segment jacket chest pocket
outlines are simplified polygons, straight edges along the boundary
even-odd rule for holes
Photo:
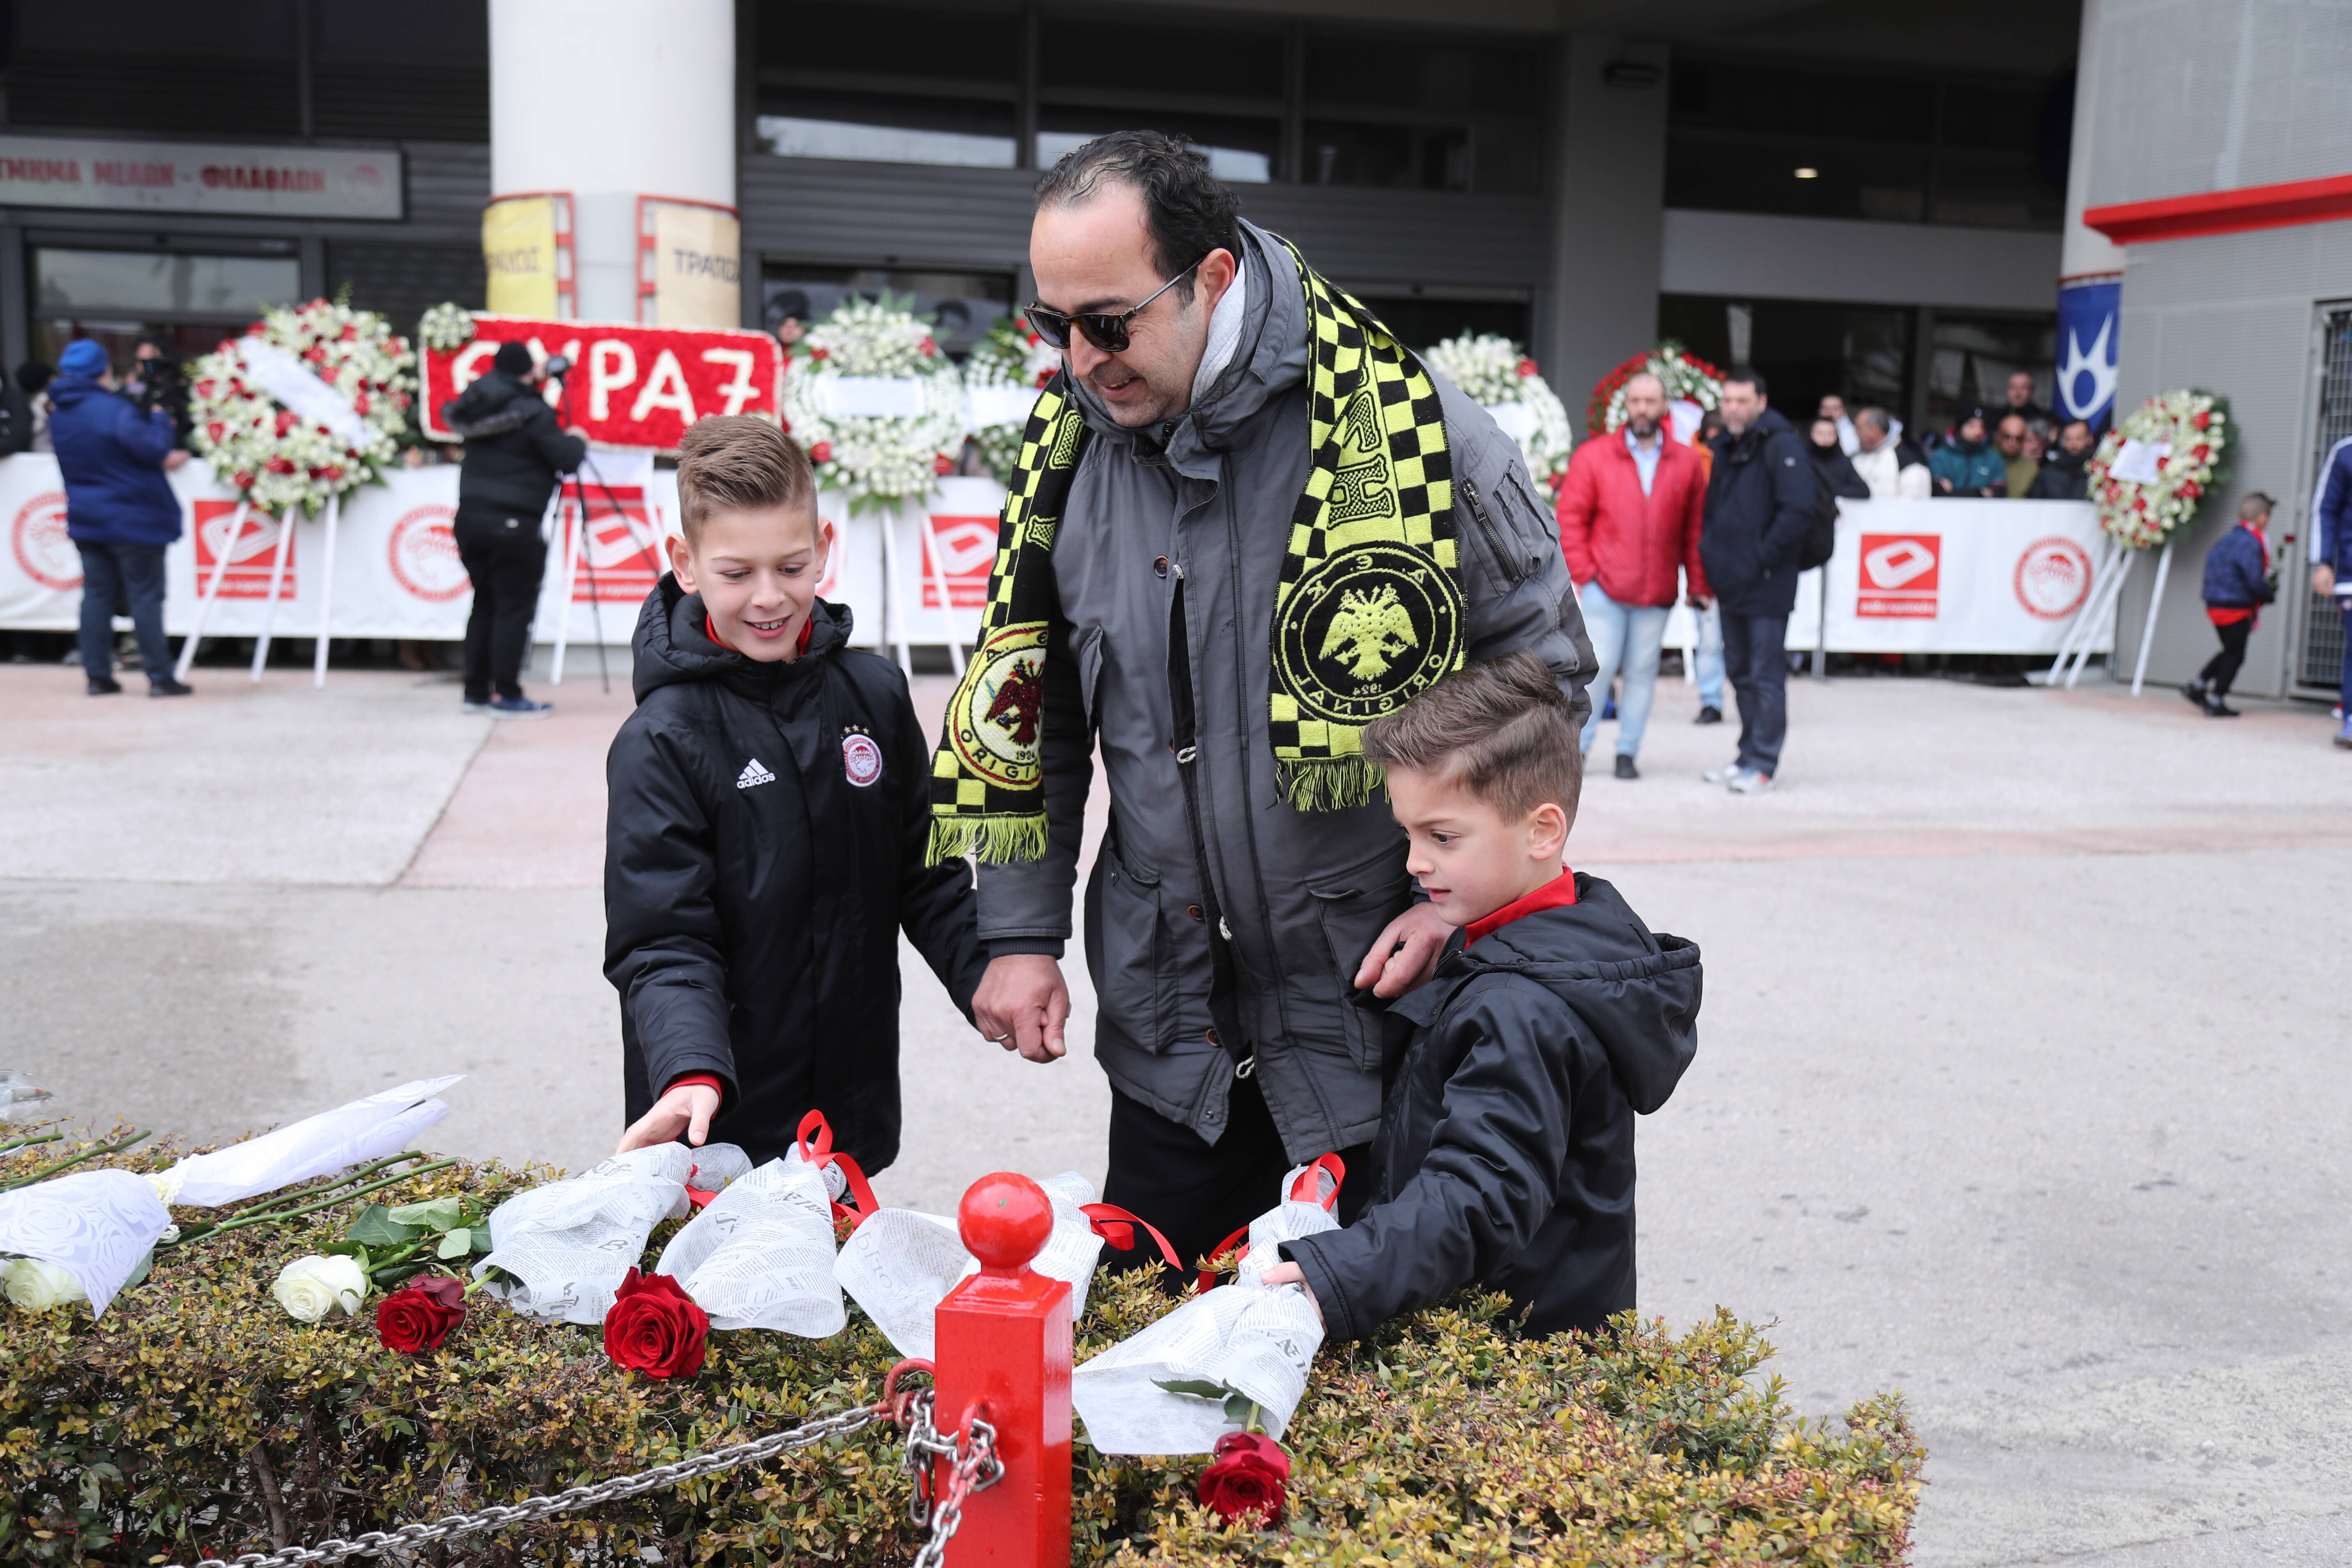
[[[1358,1068],[1372,1071],[1382,1065],[1385,1032],[1383,1016],[1348,1003],[1359,967],[1385,927],[1411,904],[1413,880],[1404,870],[1406,847],[1401,840],[1357,867],[1307,880],[1326,943],[1326,957],[1338,988],[1339,1012],[1349,1056]]]

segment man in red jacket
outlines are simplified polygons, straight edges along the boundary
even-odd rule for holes
[[[1598,663],[1591,689],[1597,695],[1580,742],[1589,755],[1610,681],[1622,673],[1615,777],[1638,778],[1634,762],[1653,702],[1666,619],[1678,594],[1677,567],[1687,573],[1689,598],[1702,611],[1710,597],[1698,552],[1707,472],[1698,455],[1665,432],[1668,401],[1659,378],[1643,373],[1626,383],[1626,422],[1620,431],[1590,438],[1572,457],[1557,510],[1560,539]]]

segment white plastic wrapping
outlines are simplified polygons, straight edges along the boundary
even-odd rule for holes
[[[55,1264],[72,1275],[89,1299],[94,1316],[101,1316],[116,1293],[170,1225],[170,1215],[145,1175],[129,1171],[108,1169],[68,1173],[0,1194],[0,1255],[14,1255]]]
[[[432,1097],[463,1079],[462,1074],[419,1080],[384,1090],[213,1152],[186,1158],[156,1177],[159,1189],[173,1193],[172,1203],[216,1208],[402,1152],[416,1135],[446,1117],[448,1107]]]
[[[835,1273],[834,1220],[825,1172],[794,1151],[729,1183],[715,1199],[667,1245],[656,1271],[671,1276],[709,1315],[713,1330],[766,1329],[814,1338],[826,1338],[845,1327],[846,1311]]]
[[[835,1265],[835,1277],[903,1356],[929,1360],[935,1354],[935,1308],[957,1283],[978,1271],[979,1263],[962,1245],[955,1221],[910,1210],[885,1208],[860,1226],[842,1247]],[[1072,1322],[1080,1318],[1102,1245],[1083,1209],[1097,1198],[1090,1181],[1071,1171],[1039,1183],[1054,1207],[1054,1230],[1032,1266],[1038,1273],[1070,1283]]]
[[[1235,1285],[1215,1288],[1186,1301],[1138,1333],[1076,1368],[1072,1381],[1072,1402],[1093,1446],[1104,1453],[1171,1455],[1211,1452],[1219,1437],[1244,1426],[1219,1397],[1171,1392],[1161,1384],[1178,1381],[1217,1385],[1256,1404],[1265,1430],[1278,1440],[1303,1396],[1313,1356],[1324,1339],[1320,1319],[1302,1286],[1264,1286],[1261,1274],[1278,1261],[1280,1242],[1337,1227],[1328,1205],[1336,1203],[1339,1174],[1335,1163],[1318,1163],[1292,1170],[1282,1182],[1277,1205],[1254,1220]]]
[[[496,1268],[521,1281],[505,1298],[518,1312],[541,1320],[599,1325],[612,1307],[617,1289],[640,1259],[653,1225],[688,1211],[685,1180],[699,1157],[709,1153],[670,1142],[612,1156],[588,1172],[521,1193],[501,1204],[488,1218],[494,1248],[472,1270],[478,1279]]]

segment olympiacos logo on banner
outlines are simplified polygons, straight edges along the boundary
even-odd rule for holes
[[[465,595],[471,585],[453,534],[454,509],[436,504],[416,507],[403,514],[394,524],[387,540],[388,565],[394,580],[408,595],[429,604],[447,603]]]
[[[34,581],[54,591],[69,592],[80,588],[82,578],[79,554],[68,532],[67,499],[62,491],[49,491],[34,496],[17,512],[11,527],[11,547],[16,564]]]
[[[2090,595],[2093,563],[2088,553],[2078,542],[2060,535],[2034,541],[2020,555],[2013,574],[2014,590],[2020,605],[2032,616],[2048,620],[2064,619],[2078,611]]]
[[[499,346],[509,341],[526,343],[538,360],[561,353],[574,366],[562,384],[550,381],[544,395],[563,423],[602,445],[627,450],[674,452],[685,429],[703,416],[751,414],[779,418],[782,363],[779,344],[767,333],[731,329],[688,329],[535,319],[482,313],[473,317],[478,336],[451,352],[427,348],[424,357],[424,430],[429,439],[452,442],[458,437],[442,423],[442,406],[488,370]]]

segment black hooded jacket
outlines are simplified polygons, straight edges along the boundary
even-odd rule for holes
[[[1530,1334],[1591,1329],[1635,1304],[1634,1117],[1663,1106],[1695,1055],[1702,983],[1699,949],[1683,938],[1653,934],[1608,882],[1578,873],[1576,903],[1532,912],[1445,956],[1432,981],[1387,1006],[1391,1039],[1409,1024],[1412,1037],[1387,1089],[1372,1205],[1348,1226],[1285,1244],[1285,1254],[1302,1268],[1333,1342],[1361,1338],[1389,1318],[1422,1308],[1472,1282],[1508,1294]]]
[[[2045,456],[2028,490],[2026,499],[2076,500],[2086,499],[2088,477],[2084,467],[2091,453],[2069,454],[2061,447],[2053,447]]]
[[[560,474],[576,470],[587,453],[585,441],[562,432],[554,413],[536,391],[508,373],[493,369],[470,384],[457,398],[443,405],[443,423],[466,442],[459,483],[460,510],[498,510],[535,521],[544,512]]]
[[[872,653],[847,648],[848,610],[817,600],[807,650],[792,662],[754,662],[709,638],[703,601],[666,574],[646,601],[634,640],[636,705],[609,752],[606,974],[621,994],[627,1120],[635,1121],[678,1076],[709,1071],[726,1085],[711,1138],[740,1144],[756,1163],[782,1154],[808,1109],[824,1110],[840,1147],[872,1173],[892,1163],[900,1140],[898,931],[902,929],[967,1016],[983,965],[967,866],[928,867],[929,753],[898,668]]]
[[[1723,431],[1711,443],[1715,456],[1705,506],[1700,548],[1706,576],[1726,614],[1745,616],[1787,616],[1793,611],[1800,555],[1811,527],[1816,495],[1807,447],[1778,412],[1769,407],[1738,437]]]

